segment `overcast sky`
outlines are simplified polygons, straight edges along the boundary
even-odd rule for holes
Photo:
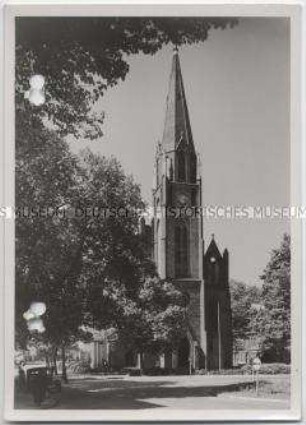
[[[180,48],[180,59],[195,145],[201,157],[203,185],[203,203],[207,205],[255,205],[284,206],[289,204],[289,148],[289,25],[286,20],[274,18],[245,18],[233,29],[211,31],[209,40],[196,46]],[[153,161],[156,142],[162,137],[166,98],[173,50],[169,46],[153,56],[138,55],[129,57],[130,71],[125,81],[108,91],[98,106],[106,113],[103,139],[88,143],[92,149],[106,155],[115,155],[121,162],[127,172],[132,173],[141,185],[144,198],[150,202],[153,179]],[[283,232],[290,229],[286,220],[240,220],[211,219],[204,222],[204,231],[206,247],[213,232],[221,249],[228,248],[230,253],[230,277],[254,284],[259,282],[258,278],[269,258],[269,251],[279,245]],[[77,147],[86,145],[78,142]]]

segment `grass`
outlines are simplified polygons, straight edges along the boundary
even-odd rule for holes
[[[246,387],[241,386],[241,390],[230,393],[238,396],[253,397],[267,398],[284,399],[290,399],[290,376],[261,376],[259,379],[258,393],[256,393],[256,388],[255,381]]]

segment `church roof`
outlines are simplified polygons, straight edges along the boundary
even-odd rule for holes
[[[182,76],[179,55],[176,48],[173,55],[172,65],[166,105],[166,114],[162,141],[162,145],[165,152],[171,151],[175,149],[183,142],[193,148],[194,148],[190,122],[185,93]]]
[[[214,238],[214,236],[212,236],[210,243],[205,254],[205,258],[206,256],[207,258],[213,256],[217,257],[217,259],[223,258],[220,252],[218,247]]]

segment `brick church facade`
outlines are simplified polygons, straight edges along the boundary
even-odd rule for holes
[[[208,370],[232,368],[232,344],[231,311],[229,287],[229,257],[227,249],[221,254],[213,236],[206,251],[204,248],[202,206],[202,183],[191,128],[178,52],[174,51],[166,107],[166,115],[162,140],[157,146],[155,160],[155,181],[153,191],[154,217],[150,226],[142,225],[142,231],[146,232],[152,242],[151,252],[160,278],[169,279],[185,294],[188,301],[187,312],[189,325],[187,334],[178,344],[178,350],[155,358],[144,358],[141,364],[148,368],[156,366],[172,369],[187,370],[209,369]],[[119,342],[113,342],[105,349],[102,342],[96,341],[93,345],[93,353],[101,344],[100,351],[108,354],[106,360],[114,366],[121,367],[131,363],[137,364],[137,357],[127,360],[127,356]],[[95,355],[95,359],[99,364],[99,358]]]

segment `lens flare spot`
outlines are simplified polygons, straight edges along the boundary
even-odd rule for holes
[[[31,332],[36,331],[40,333],[42,333],[45,331],[45,327],[44,327],[42,319],[40,319],[34,318],[36,319],[31,319],[27,321],[28,330]]]
[[[33,76],[29,79],[30,89],[24,93],[24,98],[29,100],[30,103],[36,106],[40,106],[44,104],[45,102],[45,97],[44,90],[45,78],[41,75],[37,74]]]
[[[34,319],[35,317],[35,316],[32,311],[28,310],[23,314],[23,318],[28,321],[29,320]]]
[[[45,82],[45,78],[41,75],[39,74],[35,74],[37,75],[32,76],[29,81],[30,85],[32,89],[41,90],[43,87]]]
[[[34,317],[38,317],[42,315],[46,312],[46,304],[42,302],[33,302],[30,306],[30,312],[31,312],[36,316]]]

